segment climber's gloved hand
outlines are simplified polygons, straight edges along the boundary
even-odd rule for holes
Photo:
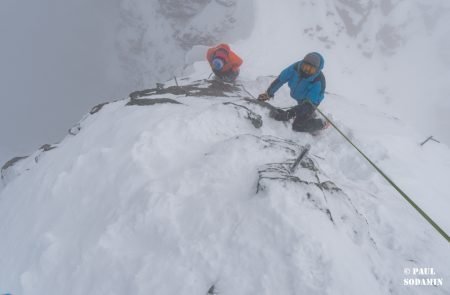
[[[260,94],[257,99],[260,101],[266,101],[270,99],[271,98],[267,93],[267,92]]]

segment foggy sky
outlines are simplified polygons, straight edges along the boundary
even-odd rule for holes
[[[78,0],[74,1],[42,0],[38,1],[28,0],[1,0],[0,5],[0,36],[2,37],[0,49],[0,87],[1,91],[0,104],[0,160],[4,161],[8,157],[30,153],[45,143],[52,143],[62,139],[68,128],[79,120],[95,103],[121,97],[128,93],[127,85],[117,83],[121,75],[119,67],[115,61],[114,38],[118,16],[118,0]]]

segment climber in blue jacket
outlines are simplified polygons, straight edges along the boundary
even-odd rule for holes
[[[286,111],[280,109],[276,112],[272,112],[271,115],[275,120],[283,121],[287,121],[295,117],[292,127],[294,131],[305,132],[313,132],[329,127],[329,122],[314,117],[317,106],[323,101],[326,84],[325,78],[322,72],[324,65],[324,59],[318,52],[313,52],[307,54],[302,60],[295,63],[284,70],[281,73],[271,84],[265,93],[258,96],[258,100],[265,101],[273,97],[278,89],[287,82],[290,89],[290,94],[292,98],[296,100],[298,105]]]

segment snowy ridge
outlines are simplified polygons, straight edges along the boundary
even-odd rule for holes
[[[402,286],[403,268],[432,266],[439,275],[448,277],[448,244],[413,210],[331,129],[316,137],[291,131],[290,124],[273,121],[268,116],[269,110],[243,99],[250,93],[258,93],[267,86],[271,79],[263,77],[229,86],[204,79],[207,67],[205,63],[194,65],[195,71],[191,76],[179,80],[181,88],[168,81],[164,88],[135,92],[130,99],[113,102],[93,109],[57,147],[42,154],[37,162],[10,179],[0,195],[0,234],[4,242],[0,243],[0,291],[16,294],[204,294],[212,287],[220,294],[446,294],[450,291],[448,284],[438,288]],[[364,117],[377,116],[381,123],[390,127],[391,133],[377,134],[370,124],[361,124],[349,131],[364,143],[364,148],[383,165],[396,158],[396,151],[386,150],[383,135],[413,147],[401,136],[406,130],[396,119],[343,99],[335,106],[336,116],[353,108],[364,111]],[[294,174],[287,170],[305,144],[312,144],[311,152]],[[431,212],[448,231],[450,225],[448,218],[438,208]],[[287,90],[283,88],[274,103],[280,106],[290,106]],[[448,148],[432,150],[446,157],[440,167],[444,172],[449,158]],[[441,188],[427,188],[435,192],[446,187],[443,183]],[[360,130],[366,131],[368,137],[360,137]],[[391,169],[397,178],[404,174]]]

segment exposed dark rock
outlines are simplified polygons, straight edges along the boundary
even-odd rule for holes
[[[216,289],[215,285],[212,285],[209,289],[207,293],[207,295],[217,295],[219,294]]]
[[[5,175],[5,171],[12,167],[13,166],[20,161],[29,157],[30,156],[18,156],[20,157],[15,157],[11,159],[4,164],[1,169],[1,179],[4,179]],[[42,152],[41,153],[47,152],[56,148],[58,148],[54,145],[48,144],[44,144],[38,149]],[[39,155],[34,158],[35,162],[38,162],[39,156]]]
[[[334,223],[334,220],[332,216],[331,212],[328,208],[324,210],[326,211],[325,212],[328,216],[331,222]]]
[[[93,107],[89,113],[92,115],[98,112],[102,109],[102,107],[110,103],[108,102],[104,102],[106,103],[102,103],[97,105]]]
[[[74,135],[74,136],[78,134],[81,130],[81,127],[79,123],[77,123],[77,124],[73,126],[73,127],[68,130],[68,132],[70,135]]]
[[[255,128],[259,128],[262,127],[263,123],[262,117],[258,114],[257,114],[248,108],[244,106],[235,103],[229,102],[227,102],[223,104],[226,105],[232,105],[237,109],[242,109],[246,111],[247,119],[249,119]]]
[[[338,187],[333,182],[329,181],[325,181],[317,184],[319,188],[332,192],[340,192],[343,190]]]
[[[330,181],[321,182],[319,178],[319,170],[312,159],[305,155],[300,164],[302,168],[310,170],[315,176],[316,181],[308,181],[304,180],[299,177],[292,174],[290,169],[292,165],[291,160],[283,163],[271,163],[266,165],[258,171],[258,179],[256,193],[258,193],[265,190],[265,185],[267,185],[264,180],[275,181],[279,181],[288,184],[300,184],[310,186],[315,186],[321,190],[326,201],[325,191],[333,193],[338,192],[342,192],[342,190]],[[315,208],[326,214],[328,219],[333,223],[335,222],[331,212],[315,195],[308,191],[305,198],[312,203]],[[301,148],[297,143],[292,142],[291,145],[295,155],[295,149]],[[280,144],[279,142],[275,141],[274,144]]]
[[[11,159],[4,164],[1,169],[1,178],[3,179],[5,175],[4,176],[4,171],[5,171],[16,164],[18,162],[24,159],[28,158],[28,156],[21,156],[19,157],[15,157]]]
[[[293,176],[290,172],[291,162],[287,162],[285,163],[274,163],[268,164],[262,169],[258,171],[258,179],[256,193],[258,193],[265,190],[264,180],[275,181],[279,181],[284,183],[297,184],[301,184],[310,186],[313,185],[320,187],[321,183],[315,182],[306,181],[296,176]],[[334,219],[330,210],[323,205],[312,193],[308,192],[306,194],[306,199],[311,202],[314,207],[319,210],[326,214],[328,219],[334,224]]]
[[[268,164],[262,169],[258,171],[258,180],[257,184],[256,193],[262,191],[266,188],[263,184],[263,180],[267,179],[268,180],[273,180],[287,182],[296,183],[309,184],[313,184],[303,180],[296,176],[291,175],[290,170],[292,163],[287,162],[285,163],[272,163]]]
[[[274,106],[269,103],[262,101],[256,100],[258,99],[253,99],[248,97],[244,97],[243,100],[249,103],[258,105],[271,111],[273,111],[277,112],[279,110],[278,108]]]
[[[330,210],[322,205],[314,198],[312,194],[308,192],[306,195],[307,196],[307,200],[311,202],[314,206],[317,209],[321,211],[326,214],[329,220],[333,223],[334,223],[334,219],[333,218]]]
[[[318,168],[315,165],[314,161],[310,158],[305,158],[300,164],[302,168],[308,169],[314,172],[318,172]]]
[[[57,148],[56,146],[48,144],[44,144],[44,145],[39,148],[40,152],[41,151],[36,157],[35,155],[34,161],[35,159],[35,163],[39,163],[38,162],[43,153],[47,152],[56,148]]]
[[[171,87],[163,88],[155,88],[139,91],[132,92],[129,96],[132,100],[135,99],[142,97],[148,96],[165,94],[182,95],[186,95],[186,91],[184,91],[181,87],[175,86],[169,86]]]
[[[191,84],[180,86],[172,86],[165,88],[155,88],[138,91],[133,92],[129,95],[131,99],[136,99],[141,97],[145,97],[155,95],[160,95],[169,94],[181,96],[202,96],[225,97],[236,96],[236,94],[240,89],[239,87],[230,83],[226,83],[221,81],[215,80],[203,80],[197,81]]]
[[[49,144],[45,144],[43,145],[39,148],[39,149],[43,151],[44,152],[46,152],[56,148],[56,146]]]
[[[7,169],[11,167],[15,164],[21,160],[28,158],[28,156],[18,156],[20,157],[15,157],[11,159],[4,164],[1,169],[2,171]]]
[[[146,106],[151,105],[168,103],[177,104],[181,104],[181,103],[175,100],[167,98],[160,98],[156,99],[132,99],[125,105],[130,106]]]

